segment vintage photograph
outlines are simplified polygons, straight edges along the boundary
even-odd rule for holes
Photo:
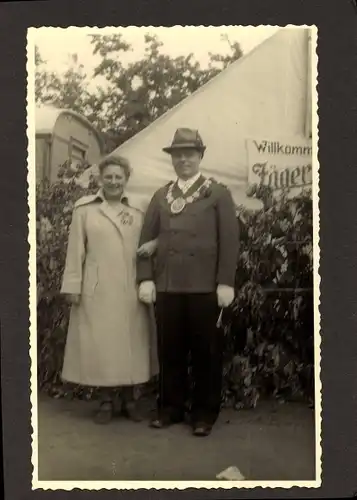
[[[142,27],[120,28],[29,28],[27,38],[28,201],[29,207],[30,330],[33,489],[230,488],[321,486],[321,392],[320,367],[318,194],[317,31],[315,26],[217,26]]]

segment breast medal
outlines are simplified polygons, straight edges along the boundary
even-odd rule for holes
[[[186,202],[184,198],[180,197],[178,198],[177,198],[171,203],[170,208],[170,209],[173,214],[177,214],[181,213],[184,209],[186,205]]]

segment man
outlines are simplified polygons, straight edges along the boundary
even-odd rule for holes
[[[208,436],[220,412],[222,380],[223,334],[216,326],[221,310],[231,304],[234,298],[234,286],[239,244],[238,226],[234,204],[229,191],[218,183],[201,175],[199,167],[206,148],[203,143],[198,131],[180,127],[176,132],[171,146],[162,149],[170,155],[177,179],[157,191],[150,202],[144,221],[139,245],[158,237],[158,243],[155,263],[149,258],[137,257],[137,276],[140,300],[149,304],[156,302],[156,314],[160,371],[158,415],[150,424],[157,429],[183,420],[186,398],[187,376],[187,357],[190,350],[194,386],[192,398],[191,418],[194,436]]]

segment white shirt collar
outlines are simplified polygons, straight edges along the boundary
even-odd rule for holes
[[[178,178],[177,183],[178,187],[180,188],[182,192],[185,192],[200,178],[201,174],[202,173],[199,173],[195,175],[187,180],[185,180]]]

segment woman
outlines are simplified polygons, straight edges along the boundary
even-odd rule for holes
[[[101,187],[97,194],[83,197],[75,204],[69,236],[66,261],[61,292],[66,295],[72,305],[62,373],[63,380],[83,385],[101,387],[101,401],[94,420],[98,423],[108,423],[114,415],[114,389],[121,386],[122,414],[134,420],[140,420],[134,400],[134,386],[148,381],[156,372],[156,367],[151,367],[150,321],[147,308],[138,300],[136,282],[136,256],[142,221],[142,213],[131,206],[124,194],[125,187],[130,177],[131,170],[128,162],[125,158],[109,157],[99,164],[99,179]],[[150,242],[138,252],[150,255],[155,251],[156,242]]]

